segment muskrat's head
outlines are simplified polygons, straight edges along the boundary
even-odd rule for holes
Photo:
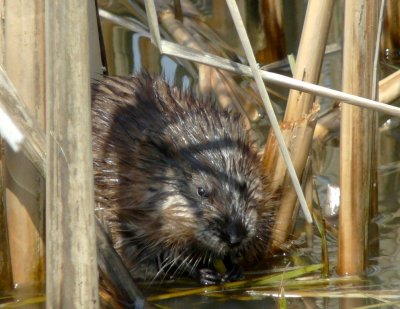
[[[182,143],[175,147],[166,163],[163,178],[157,186],[158,206],[160,227],[157,235],[164,239],[159,242],[164,248],[163,252],[169,252],[175,260],[186,260],[190,264],[197,263],[201,260],[209,263],[215,259],[230,256],[235,258],[244,254],[257,255],[267,249],[268,242],[273,220],[273,208],[271,195],[268,191],[268,181],[262,174],[259,157],[253,145],[246,139],[242,140],[226,135],[222,138],[198,141],[193,134],[190,141],[186,138],[187,144],[182,147]],[[164,154],[170,152],[163,149]]]

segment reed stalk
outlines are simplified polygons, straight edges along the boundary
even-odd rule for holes
[[[13,285],[11,264],[6,261],[10,261],[10,252],[8,243],[5,207],[3,203],[3,199],[0,199],[0,248],[4,248],[0,252],[0,260],[4,261],[2,267],[0,267],[0,291],[8,291],[12,290]],[[2,162],[3,154],[2,155],[3,149],[2,141],[0,139],[0,196],[3,196],[4,192],[3,173],[3,166]]]
[[[100,291],[105,294],[110,292],[110,305],[114,308],[123,307],[119,301],[125,304],[135,304],[133,308],[150,308],[144,296],[138,287],[137,287],[128,270],[123,263],[120,257],[113,247],[111,242],[100,221],[96,220],[96,234],[99,271],[102,275],[103,284],[105,288]]]
[[[5,207],[3,202],[4,188],[4,177],[3,173],[4,169],[3,161],[4,151],[4,142],[0,137],[0,204],[0,248],[4,248],[0,252],[0,260],[5,261],[10,261],[8,241],[7,233],[6,218]],[[12,280],[11,265],[8,263],[4,263],[4,267],[0,267],[0,290],[5,291],[12,289]],[[4,28],[0,27],[0,66],[4,65],[3,60],[5,47],[4,44]],[[3,9],[4,1],[2,0],[0,3],[0,17],[3,21],[4,16],[3,13]]]
[[[47,124],[46,129],[47,140],[46,215],[46,308],[99,308],[98,290],[93,185],[90,108],[90,98],[88,16],[88,1],[73,0],[69,1],[53,0],[46,2],[46,99],[47,106],[46,115]]]
[[[363,109],[345,104],[342,106],[340,144],[340,171],[341,205],[339,213],[339,230],[337,272],[341,275],[359,275],[365,270],[365,254],[368,228],[368,215],[370,205],[374,203],[372,199],[373,161],[376,144],[374,139],[377,126],[376,115],[373,111]],[[370,98],[377,85],[373,85],[373,64],[377,33],[378,19],[378,0],[347,0],[345,4],[345,27],[343,57],[343,91]]]
[[[257,53],[257,58],[258,62],[265,64],[280,60],[285,58],[287,54],[286,49],[285,36],[283,24],[283,6],[282,1],[278,0],[263,0],[261,3],[263,14],[262,13],[263,19],[263,26],[265,35],[265,39],[266,43],[264,48]]]
[[[379,101],[381,102],[388,103],[400,97],[400,70],[395,72],[383,79],[379,81]]]
[[[325,53],[325,49],[332,12],[334,1],[330,0],[325,1],[309,0],[294,74],[294,78],[312,83],[318,83],[323,57]],[[292,159],[297,175],[301,177],[310,151],[317,114],[319,109],[318,104],[314,105],[315,95],[291,90],[289,96],[285,115],[281,125],[281,129],[289,151],[293,154]],[[272,175],[272,182],[275,189],[280,189],[282,198],[272,236],[273,244],[273,249],[278,249],[286,241],[292,230],[296,208],[297,198],[293,187],[288,176],[285,163],[276,148],[275,135],[271,132],[266,145],[263,158],[264,166],[267,175]]]
[[[381,44],[380,43],[382,53],[390,60],[393,56],[399,60],[400,46],[400,31],[399,33],[400,25],[400,1],[396,0],[386,0],[386,4],[385,8],[383,30]]]
[[[43,87],[44,83],[44,1],[0,1],[0,10],[2,14],[1,32],[3,36],[2,47],[2,64],[8,75],[4,80],[5,73],[1,69],[1,99],[3,104],[9,104],[10,110],[22,116],[20,122],[26,129],[33,123],[21,123],[27,120],[24,116],[24,112],[14,105],[16,91],[23,102],[28,103],[25,107],[28,113],[34,115],[39,128],[44,128],[44,106],[45,96]],[[4,198],[6,209],[9,245],[14,286],[25,287],[37,292],[42,292],[44,285],[44,232],[44,180],[37,171],[35,167],[23,153],[14,153],[10,148],[5,146],[4,169],[5,189]],[[13,84],[14,95],[10,95],[4,84],[9,79]],[[34,143],[28,142],[27,149],[36,155],[41,151],[35,148]],[[41,160],[38,155],[34,160],[37,162]],[[38,136],[31,136],[32,140]]]

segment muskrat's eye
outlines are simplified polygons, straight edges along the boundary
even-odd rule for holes
[[[199,196],[204,197],[208,197],[208,194],[206,190],[202,187],[198,187],[198,192]]]

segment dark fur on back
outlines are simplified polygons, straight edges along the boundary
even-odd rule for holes
[[[175,272],[196,274],[199,268],[211,265],[214,259],[230,256],[241,256],[252,259],[266,253],[273,221],[273,201],[268,189],[268,180],[262,175],[259,157],[251,136],[244,126],[241,118],[219,108],[209,101],[204,102],[168,86],[162,78],[153,78],[146,74],[135,77],[109,77],[93,85],[92,101],[94,169],[97,207],[102,210],[116,248],[127,266],[135,277],[154,278]]]

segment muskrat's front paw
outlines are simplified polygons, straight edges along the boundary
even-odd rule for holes
[[[238,280],[242,278],[243,278],[242,271],[240,267],[236,266],[231,269],[227,272],[223,274],[222,274],[215,270],[214,269],[206,268],[199,269],[199,280],[201,284],[206,286],[211,285],[223,284],[224,283]]]
[[[199,274],[198,272],[199,278],[199,280],[201,284],[206,286],[210,285],[214,285],[223,283],[223,275],[219,273],[215,270],[208,268],[201,268],[203,269],[199,269]]]

